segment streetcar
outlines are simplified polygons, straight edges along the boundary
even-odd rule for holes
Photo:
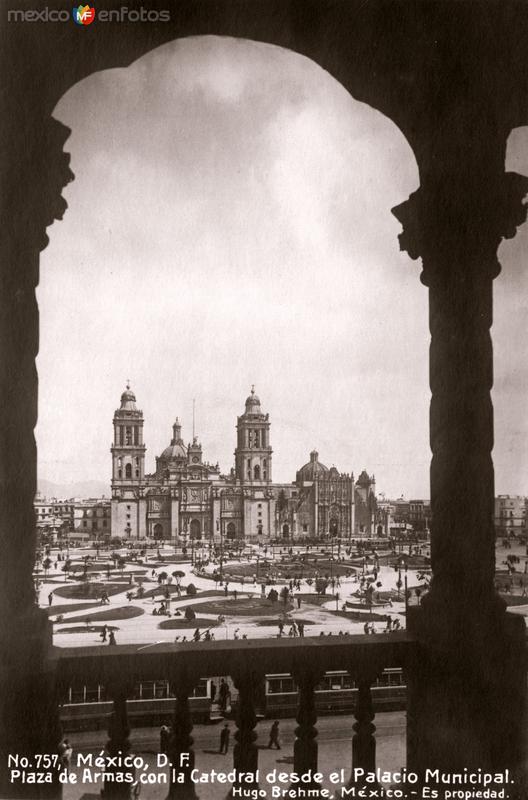
[[[112,702],[107,696],[104,688],[101,684],[87,685],[70,685],[61,702],[61,721],[65,732],[106,729],[112,709]],[[168,680],[137,682],[127,704],[128,719],[132,727],[153,727],[171,724],[174,708],[174,694]],[[257,718],[278,718],[293,717],[297,714],[298,702],[298,690],[294,678],[289,674],[266,674],[263,690],[256,701]],[[327,671],[315,691],[315,704],[318,715],[351,714],[356,706],[357,686],[347,671]],[[215,689],[219,684],[219,678],[200,679],[189,699],[189,705],[194,724],[215,723],[236,713],[238,696],[231,684],[232,702],[230,713],[226,715],[213,700]],[[402,668],[386,668],[371,687],[374,709],[379,712],[405,709],[406,690]]]

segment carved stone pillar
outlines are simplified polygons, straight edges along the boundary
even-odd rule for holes
[[[3,195],[6,222],[1,243],[0,278],[2,309],[0,316],[0,403],[2,417],[0,428],[0,548],[2,555],[0,562],[0,771],[0,797],[61,797],[61,786],[17,786],[10,783],[7,768],[7,753],[17,753],[33,762],[35,753],[56,753],[60,735],[52,663],[47,659],[51,642],[51,628],[45,612],[37,608],[32,574],[35,556],[35,519],[33,505],[36,488],[36,451],[33,431],[37,420],[37,377],[35,361],[38,351],[38,310],[34,291],[38,283],[39,251],[47,245],[46,226],[63,214],[67,204],[61,197],[61,188],[73,178],[68,166],[69,156],[61,151],[70,130],[50,117],[38,121],[38,111],[28,105],[32,119],[20,119],[25,105],[19,103],[6,118],[6,129],[11,125],[9,139],[12,149],[7,163],[6,190]]]
[[[354,716],[356,721],[353,727],[355,732],[352,741],[352,773],[349,786],[357,783],[363,785],[363,780],[356,781],[354,777],[354,770],[363,770],[365,774],[376,770],[376,746],[375,735],[376,727],[373,722],[375,715],[372,699],[371,686],[375,675],[362,674],[356,681],[357,692]]]
[[[454,771],[464,767],[494,771],[518,766],[522,756],[523,707],[525,698],[524,625],[522,618],[508,615],[494,588],[495,563],[493,441],[493,412],[490,394],[493,378],[492,346],[490,332],[492,321],[492,282],[500,270],[496,252],[502,237],[511,237],[527,215],[522,200],[528,189],[528,178],[503,171],[504,147],[495,154],[484,136],[487,151],[479,150],[478,131],[473,131],[477,140],[465,149],[456,141],[427,161],[430,170],[421,175],[421,188],[393,211],[404,227],[399,244],[414,258],[423,257],[422,282],[429,287],[430,331],[430,384],[432,393],[430,415],[432,528],[431,533],[432,586],[420,607],[409,608],[408,627],[419,639],[418,657],[408,667],[408,694],[409,714],[408,767],[419,772],[434,767]]]
[[[235,686],[239,693],[236,721],[237,729],[235,733],[235,743],[233,751],[233,765],[237,773],[243,772],[256,774],[258,769],[258,749],[255,743],[257,738],[255,730],[257,720],[255,708],[259,687],[263,679],[263,674],[258,671],[252,669],[248,666],[246,670],[235,672],[232,676]],[[233,787],[243,786],[257,788],[257,782],[249,784],[240,782],[236,780]]]
[[[127,680],[120,680],[116,679],[108,683],[106,688],[113,701],[113,710],[110,717],[108,731],[109,737],[106,747],[108,755],[112,757],[120,756],[124,757],[129,755],[131,747],[129,738],[130,732],[127,710],[127,700],[132,688]],[[132,796],[131,784],[119,782],[119,775],[134,775],[134,768],[122,766],[110,766],[105,769],[104,787],[101,793],[105,799],[118,800],[129,800]]]
[[[169,747],[169,759],[172,764],[170,782],[170,788],[167,800],[195,800],[197,797],[194,784],[190,777],[195,764],[195,755],[193,749],[194,740],[191,734],[193,727],[189,704],[189,698],[198,680],[198,677],[191,677],[186,673],[179,671],[170,676],[170,683],[175,695],[175,707],[172,726],[172,735]],[[182,778],[182,782],[172,780],[178,773]]]
[[[315,689],[325,672],[316,667],[306,664],[295,669],[293,675],[298,687],[298,710],[296,718],[299,726],[295,729],[296,739],[294,745],[294,772],[300,775],[310,771],[314,773],[318,771],[318,746],[316,738],[318,734],[316,726],[317,716],[315,702]],[[317,789],[321,784],[313,780],[310,784],[302,783],[303,788]]]

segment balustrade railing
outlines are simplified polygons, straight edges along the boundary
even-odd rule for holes
[[[405,667],[411,663],[415,644],[407,632],[371,636],[342,636],[295,639],[245,640],[171,644],[104,646],[92,648],[54,648],[54,655],[59,690],[64,694],[72,683],[98,683],[104,685],[114,706],[110,716],[106,749],[109,756],[130,752],[131,732],[127,714],[127,699],[131,699],[135,683],[163,679],[170,680],[174,702],[172,734],[168,747],[169,761],[176,766],[179,777],[176,781],[172,769],[168,800],[195,800],[196,794],[191,772],[194,767],[192,714],[189,699],[201,678],[230,676],[238,693],[233,767],[237,773],[258,773],[258,749],[256,743],[257,710],[265,676],[272,674],[292,674],[298,687],[298,700],[292,770],[299,775],[318,772],[316,689],[326,671],[345,671],[354,679],[357,690],[355,699],[350,786],[355,771],[374,772],[376,768],[375,714],[370,687],[387,667]],[[116,782],[111,778],[105,782],[104,798],[124,800],[131,797],[129,785]],[[319,784],[314,780],[309,788],[317,789]],[[168,794],[160,789],[160,798]]]

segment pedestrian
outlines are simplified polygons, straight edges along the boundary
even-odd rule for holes
[[[69,774],[70,766],[73,750],[73,749],[68,739],[64,738],[59,745],[59,755],[61,764],[67,776]]]
[[[108,627],[105,623],[102,628],[100,633],[100,637],[102,641],[102,642],[106,642],[107,638],[107,633]]]
[[[301,597],[299,593],[297,596],[297,608],[300,609],[301,607]]]
[[[226,704],[226,700],[228,692],[228,687],[224,679],[225,678],[221,678],[219,689],[219,702],[221,710],[225,712]]]
[[[114,632],[110,630],[108,644],[112,646],[112,645],[116,645],[116,641]]]
[[[236,602],[237,598],[237,591],[235,588],[234,593],[234,599]]]
[[[221,730],[220,739],[220,745],[219,754],[227,754],[229,745],[230,731],[229,724],[226,722]]]
[[[199,628],[196,628],[193,636],[193,640],[196,642],[198,642],[200,640],[201,636]]]
[[[171,733],[169,727],[163,724],[160,729],[160,753],[164,753],[167,754],[169,749],[170,739]]]
[[[271,727],[269,737],[268,749],[271,749],[272,745],[275,745],[276,749],[281,749],[279,738],[279,721],[275,720]]]
[[[216,685],[212,680],[210,686],[211,703],[214,703],[216,694]]]
[[[224,586],[224,596],[226,596],[227,598],[228,592],[228,586],[227,581]]]
[[[279,637],[281,637],[283,633],[284,627],[284,622],[280,619],[279,618],[278,625],[279,633]]]
[[[300,638],[304,638],[304,622],[300,621],[297,624],[299,635]]]
[[[49,607],[50,605],[51,607],[53,600],[53,592],[51,591],[48,596]]]

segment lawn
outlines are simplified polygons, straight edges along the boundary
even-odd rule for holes
[[[91,608],[101,609],[101,604],[92,602],[90,603],[78,603],[54,605],[45,607],[45,610],[49,616],[53,616],[72,612],[85,610]]]
[[[198,604],[201,613],[239,617],[246,616],[263,616],[271,614],[275,614],[279,615],[292,610],[293,606],[290,602],[285,605],[282,600],[272,603],[269,599],[255,598],[241,598],[236,600],[225,598],[225,599]]]
[[[143,609],[131,605],[114,608],[108,608],[92,613],[82,615],[68,619],[67,623],[78,623],[90,621],[91,622],[98,621],[102,622],[129,619],[141,616],[145,613]]]
[[[220,626],[218,622],[219,621],[205,618],[197,617],[193,620],[186,620],[184,616],[167,619],[157,625],[158,628],[163,630],[180,629],[212,628]]]
[[[117,594],[126,591],[129,587],[129,583],[112,583],[90,582],[84,582],[78,584],[62,586],[54,590],[54,595],[69,599],[100,599],[102,592],[106,591],[109,596]]]

